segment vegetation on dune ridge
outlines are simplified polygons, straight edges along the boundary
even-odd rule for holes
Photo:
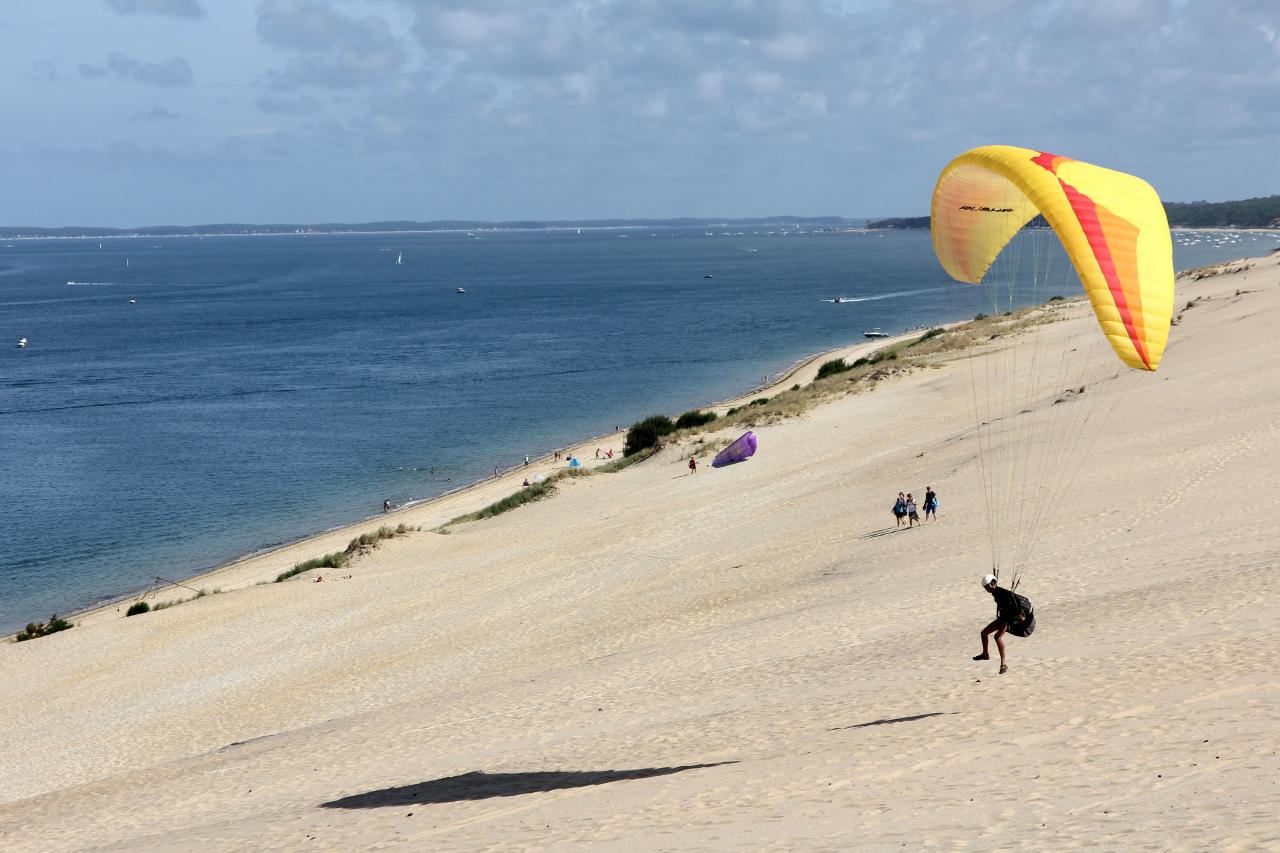
[[[54,613],[48,622],[42,623],[28,623],[24,630],[15,635],[14,642],[22,642],[73,628],[75,624],[60,618]]]
[[[1189,278],[1196,281],[1221,275],[1235,274],[1247,271],[1253,267],[1253,263],[1248,263],[1246,258],[1241,260],[1208,265],[1182,271],[1176,274],[1177,279]]]
[[[654,455],[659,448],[655,446],[643,451],[638,452],[630,456],[623,456],[610,462],[592,469],[592,474],[602,474],[615,473],[625,469],[636,463],[644,461]]]
[[[557,491],[556,481],[564,479],[574,479],[590,476],[594,473],[608,469],[611,466],[602,466],[594,471],[584,468],[570,468],[562,469],[546,479],[523,486],[520,490],[481,509],[455,517],[445,524],[435,528],[434,532],[447,534],[451,525],[490,518],[531,502],[552,496]]]
[[[948,329],[932,328],[909,340],[880,348],[869,355],[847,362],[840,357],[822,363],[814,380],[805,386],[795,385],[769,398],[757,398],[742,406],[731,408],[715,423],[718,429],[748,429],[802,415],[812,407],[830,399],[871,390],[880,382],[893,376],[937,366],[969,349],[981,345],[998,336],[1010,336],[1058,319],[1057,307],[1075,301],[1055,297],[1045,305],[1025,308],[996,317],[977,316],[971,321]],[[669,440],[678,442],[688,437],[691,431],[679,431],[671,435]]]
[[[382,540],[394,538],[419,529],[402,523],[394,527],[383,525],[376,530],[353,538],[343,551],[333,552],[295,564],[292,568],[278,575],[274,582],[279,583],[297,575],[318,568],[344,568],[352,558],[376,548]]]
[[[221,588],[216,588],[212,590],[202,589],[197,591],[195,595],[186,598],[164,601],[159,601],[149,607],[152,612],[162,610],[211,595],[215,595],[222,592]],[[140,602],[139,603],[146,604],[146,602]]]

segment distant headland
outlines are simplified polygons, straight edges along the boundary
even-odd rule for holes
[[[870,219],[833,216],[776,216],[751,218],[671,218],[489,221],[483,220],[396,220],[359,223],[269,224],[223,223],[195,225],[162,225],[126,228],[91,226],[40,227],[32,226],[0,226],[0,239],[221,236],[312,234],[348,234],[595,229],[764,229],[839,231],[854,229],[928,229],[930,216]],[[1171,228],[1280,228],[1280,195],[1234,201],[1216,202],[1165,202],[1165,209]]]
[[[41,227],[0,226],[0,239],[39,238],[90,238],[259,235],[471,231],[659,228],[666,229],[721,228],[840,230],[865,227],[868,219],[831,216],[804,217],[796,216],[775,216],[756,218],[704,218],[482,221],[478,220],[382,221],[363,223],[261,224],[227,223],[184,226],[166,225],[126,228],[87,226]]]

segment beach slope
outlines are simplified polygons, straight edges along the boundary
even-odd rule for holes
[[[621,472],[562,481],[557,496],[493,518],[390,539],[343,570],[258,587],[252,581],[343,544],[346,530],[223,571],[224,593],[127,620],[107,607],[65,633],[0,648],[6,738],[0,739],[0,846],[6,850],[547,849],[1259,849],[1280,847],[1280,666],[1280,533],[1272,520],[1280,508],[1280,335],[1280,256],[1178,283],[1181,314],[1159,374],[1124,374],[1107,427],[1047,526],[1025,588],[1037,603],[1037,634],[1009,641],[1011,672],[971,660],[992,605],[976,579],[987,567],[969,374],[958,362],[900,375],[757,431],[761,452],[746,464],[690,474],[678,447]],[[890,529],[892,495],[929,485],[944,497],[940,520],[909,531]],[[511,490],[505,481],[394,517],[431,527]]]

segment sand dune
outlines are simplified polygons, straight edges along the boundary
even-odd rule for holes
[[[1201,297],[1176,328],[1158,375],[1123,374],[1109,424],[1045,532],[1026,588],[1037,603],[1039,631],[1029,640],[1010,639],[1011,673],[969,660],[992,605],[977,583],[985,558],[969,379],[957,364],[911,373],[757,431],[762,450],[749,464],[689,475],[676,448],[618,474],[567,482],[556,497],[488,520],[391,540],[324,583],[253,584],[300,560],[345,545],[349,529],[236,564],[199,582],[232,591],[126,621],[111,607],[86,615],[75,630],[0,649],[6,684],[0,745],[0,848],[16,850],[537,849],[1073,849],[1248,850],[1280,847],[1280,666],[1279,491],[1280,257],[1232,274],[1179,283],[1179,303]],[[939,522],[883,535],[893,494],[932,484],[944,498]],[[392,520],[432,526],[512,491],[508,478],[394,515]],[[1053,336],[1081,317],[1033,333]]]

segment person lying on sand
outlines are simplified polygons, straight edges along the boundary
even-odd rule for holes
[[[994,634],[1000,658],[999,674],[1005,674],[1008,670],[1006,662],[1006,652],[1003,638],[1008,629],[1021,627],[1028,617],[1017,595],[1010,590],[999,588],[995,574],[986,574],[982,579],[982,586],[994,597],[997,608],[997,617],[981,631],[982,653],[973,657],[975,661],[989,660],[989,637]]]

